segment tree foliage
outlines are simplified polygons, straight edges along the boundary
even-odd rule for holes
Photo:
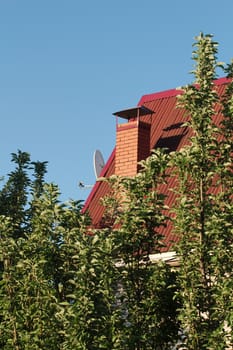
[[[214,81],[216,77],[217,61],[217,43],[213,41],[211,36],[201,34],[196,39],[193,57],[196,63],[194,72],[195,84],[184,88],[184,92],[179,99],[179,105],[186,110],[190,118],[188,125],[191,129],[193,134],[190,140],[190,144],[175,154],[172,160],[176,167],[176,171],[179,181],[179,187],[177,193],[175,229],[180,236],[180,242],[177,247],[180,258],[180,268],[179,277],[181,288],[179,293],[183,302],[180,312],[180,317],[186,337],[186,349],[217,349],[225,349],[232,344],[232,295],[231,291],[233,286],[232,273],[233,262],[232,257],[232,217],[233,212],[232,197],[233,174],[232,169],[232,85],[230,80],[223,99],[218,96],[214,87]],[[215,124],[216,104],[220,105],[223,115],[221,125]]]
[[[164,196],[159,189],[161,185],[166,183],[166,171],[170,157],[164,150],[157,150],[146,160],[141,162],[141,171],[133,178],[120,178],[113,176],[111,180],[115,196],[111,193],[105,204],[109,208],[107,212],[108,218],[113,215],[114,238],[116,242],[118,263],[120,273],[118,297],[119,305],[122,309],[123,321],[120,331],[121,344],[120,349],[130,349],[134,350],[149,349],[153,350],[166,349],[176,340],[179,328],[179,324],[177,320],[177,302],[173,299],[175,288],[176,273],[161,261],[156,264],[152,263],[150,257],[152,253],[160,252],[162,247],[164,247],[163,238],[160,231],[161,227],[166,226],[167,218],[165,214]],[[112,202],[115,197],[115,203]]]
[[[9,174],[9,179],[1,192],[2,204],[6,197],[11,199],[16,190],[15,178],[21,174],[20,199],[17,203],[9,201],[9,209],[15,205],[13,213],[19,216],[15,226],[15,217],[4,206],[1,213],[0,228],[1,235],[0,254],[2,269],[0,292],[1,296],[0,307],[0,322],[1,349],[124,349],[165,349],[177,333],[176,304],[173,300],[174,288],[175,275],[164,264],[152,265],[148,255],[162,247],[161,234],[155,228],[165,225],[166,217],[162,214],[164,197],[155,188],[166,181],[165,169],[169,157],[166,153],[158,152],[142,164],[143,169],[135,179],[111,179],[114,189],[121,188],[121,198],[115,198],[118,208],[113,216],[112,226],[97,230],[89,229],[89,218],[81,212],[81,203],[73,201],[67,204],[59,202],[59,191],[56,185],[43,183],[47,164],[39,162],[32,163],[28,154],[24,163],[19,167],[17,162],[21,161],[20,157],[14,157],[16,164],[16,170]],[[105,200],[111,202],[110,211],[112,210],[114,196]],[[33,181],[29,173],[33,164]]]

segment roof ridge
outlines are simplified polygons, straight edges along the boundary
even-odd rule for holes
[[[158,99],[171,97],[176,96],[182,93],[182,89],[181,87],[177,87],[177,88],[170,89],[153,93],[149,94],[146,94],[141,97],[138,103],[138,106],[142,106],[145,102],[150,102],[150,101]],[[218,85],[227,84],[231,79],[226,77],[222,77],[214,80],[214,84],[218,86]]]

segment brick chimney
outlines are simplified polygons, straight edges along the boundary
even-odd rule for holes
[[[114,113],[117,117],[128,119],[128,122],[121,124],[117,123],[116,132],[116,145],[115,168],[115,174],[121,176],[127,176],[131,177],[136,175],[139,169],[138,162],[142,160],[147,158],[150,154],[150,131],[151,125],[149,117],[147,122],[139,120],[141,116],[146,115],[150,115],[154,112],[142,106],[127,110]]]

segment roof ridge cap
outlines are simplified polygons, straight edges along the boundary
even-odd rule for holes
[[[182,87],[178,87],[176,88],[170,89],[156,92],[154,93],[142,95],[138,103],[138,106],[142,106],[145,102],[149,102],[153,100],[161,99],[162,98],[173,97],[178,95],[182,93]],[[226,77],[222,77],[214,80],[214,85],[216,85],[216,86],[229,83],[231,80],[231,79]]]

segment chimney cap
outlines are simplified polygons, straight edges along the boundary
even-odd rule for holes
[[[136,118],[142,116],[154,113],[153,111],[148,108],[144,106],[139,106],[135,107],[127,109],[113,113],[113,115],[126,119]]]

